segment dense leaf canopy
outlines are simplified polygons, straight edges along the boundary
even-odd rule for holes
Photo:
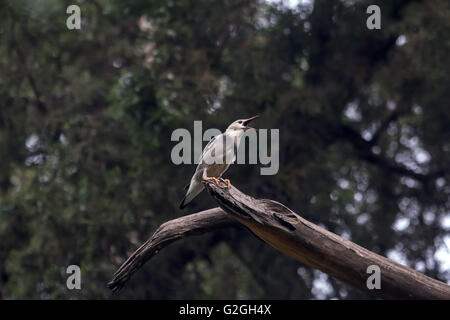
[[[0,298],[63,299],[112,298],[106,285],[121,262],[163,222],[184,214],[217,206],[204,192],[183,212],[177,207],[195,165],[173,165],[170,155],[175,143],[170,136],[177,127],[192,130],[194,120],[203,120],[203,128],[224,128],[235,119],[261,114],[254,127],[280,130],[280,169],[276,175],[260,176],[260,165],[233,165],[225,175],[241,190],[253,196],[274,199],[299,212],[302,216],[375,252],[387,256],[441,281],[450,282],[449,250],[450,208],[450,85],[450,1],[290,1],[286,4],[260,0],[150,0],[122,1],[102,0],[76,1],[81,9],[81,30],[68,30],[66,8],[75,1],[45,0],[8,0],[0,2]],[[369,298],[365,294],[283,255],[241,228],[224,230],[175,243],[138,272],[117,298],[153,299],[214,298],[292,299]],[[82,267],[82,290],[66,289],[66,267],[72,264]],[[366,28],[367,5],[379,4],[382,16],[381,31]]]

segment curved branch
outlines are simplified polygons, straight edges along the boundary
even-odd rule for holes
[[[160,250],[174,241],[190,235],[200,234],[230,226],[244,225],[256,236],[280,251],[309,266],[320,270],[355,287],[373,294],[378,297],[396,299],[450,299],[450,287],[444,283],[426,276],[414,270],[385,258],[316,225],[304,219],[297,214],[278,202],[266,199],[255,199],[241,192],[233,186],[229,189],[218,186],[213,182],[205,182],[206,188],[222,209],[218,208],[208,210],[169,221],[160,226],[153,236],[130,256],[115,274],[113,279],[108,285],[114,292],[120,290],[129,279],[140,267]],[[371,274],[367,274],[367,268],[372,265],[379,266],[380,272],[381,288],[370,290],[367,286],[367,280]]]
[[[199,235],[222,228],[241,225],[234,220],[220,208],[214,208],[168,221],[161,225],[152,236],[152,237],[143,244],[125,261],[115,273],[113,279],[108,283],[108,287],[114,292],[120,291],[133,274],[146,262],[155,255],[162,249],[171,243],[187,236]]]

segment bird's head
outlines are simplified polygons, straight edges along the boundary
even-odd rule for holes
[[[226,131],[227,132],[232,134],[236,134],[241,135],[246,131],[250,129],[255,129],[252,127],[248,126],[249,123],[259,117],[258,115],[247,119],[240,119],[235,121],[229,125]]]

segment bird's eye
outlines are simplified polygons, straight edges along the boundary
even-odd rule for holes
[[[239,124],[242,124],[242,121],[238,121]]]

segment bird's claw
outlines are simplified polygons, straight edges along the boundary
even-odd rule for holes
[[[230,189],[231,187],[231,183],[229,179],[222,179],[227,185],[227,189]]]
[[[231,188],[231,184],[229,179],[227,179],[219,178],[219,180],[225,183],[226,183],[227,187],[227,189],[230,189]]]
[[[217,184],[216,185],[220,187],[220,183],[221,181],[227,184],[227,189],[229,189],[231,188],[231,184],[229,179],[218,178],[214,177],[205,177],[204,180],[206,181],[211,180],[215,180],[213,181]]]
[[[205,177],[204,180],[206,181],[210,180],[214,180],[214,181],[218,187],[219,185],[220,187],[220,180],[218,178],[212,177]]]

